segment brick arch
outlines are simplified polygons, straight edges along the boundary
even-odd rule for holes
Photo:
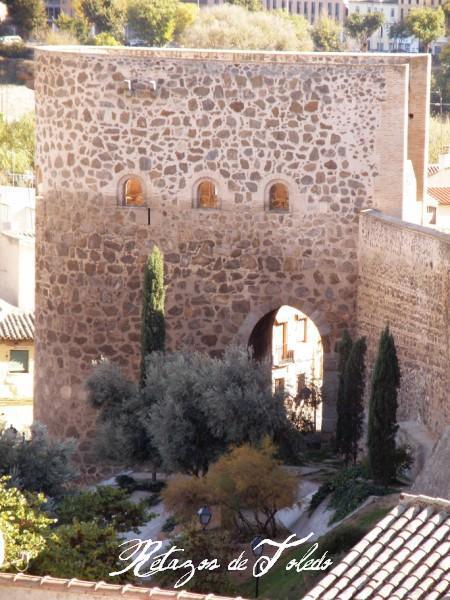
[[[336,398],[338,378],[336,354],[334,350],[336,341],[333,337],[331,328],[326,319],[325,315],[318,309],[313,307],[310,302],[290,299],[275,299],[271,302],[259,304],[250,311],[244,320],[236,336],[236,342],[243,345],[249,344],[253,333],[259,324],[263,323],[265,327],[269,326],[271,320],[281,306],[286,305],[299,310],[314,323],[318,330],[322,339],[323,355],[323,395],[322,432],[333,433],[335,422]]]

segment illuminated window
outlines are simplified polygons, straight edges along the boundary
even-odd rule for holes
[[[218,199],[215,185],[211,180],[206,180],[201,182],[198,186],[197,191],[197,207],[200,208],[213,208],[211,209],[218,208]]]
[[[279,183],[275,183],[270,186],[269,192],[269,200],[268,207],[270,211],[289,211],[289,193],[287,188],[285,184]]]
[[[144,199],[142,186],[140,181],[136,178],[130,178],[125,181],[123,191],[123,204],[126,206],[144,206]]]

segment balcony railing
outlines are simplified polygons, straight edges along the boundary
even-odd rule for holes
[[[282,345],[274,348],[273,357],[274,364],[279,364],[294,363],[294,350],[288,349],[287,345]]]

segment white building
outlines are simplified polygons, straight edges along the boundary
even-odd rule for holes
[[[28,311],[34,311],[35,263],[35,237],[34,233],[35,205],[35,191],[31,188],[9,187],[0,187],[0,298],[12,305]]]
[[[375,13],[382,13],[384,16],[384,24],[369,38],[369,51],[387,52],[389,51],[418,52],[418,44],[416,38],[406,38],[399,40],[390,39],[390,29],[392,25],[398,23],[401,19],[400,17],[399,6],[396,0],[348,0],[348,14],[357,13],[363,15]],[[355,41],[349,38],[348,45],[353,49],[357,49]]]
[[[424,216],[424,224],[434,227],[447,233],[450,233],[450,147],[446,147],[443,152],[439,157],[438,163],[429,165],[428,172],[427,199],[426,212]]]

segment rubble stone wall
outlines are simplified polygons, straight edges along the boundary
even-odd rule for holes
[[[357,302],[358,333],[368,337],[368,365],[373,366],[381,330],[388,324],[394,336],[402,375],[399,402],[399,420],[416,421],[425,425],[434,434],[441,434],[450,421],[449,389],[450,385],[449,353],[450,325],[449,313],[450,301],[450,236],[428,228],[407,224],[397,219],[372,211],[361,213],[358,253],[359,263],[359,276]]]
[[[35,396],[36,418],[47,423],[53,434],[79,437],[86,457],[95,417],[85,404],[82,383],[94,360],[102,355],[122,364],[130,375],[136,375],[139,359],[139,330],[143,264],[153,244],[159,244],[165,256],[167,292],[166,312],[169,349],[189,347],[216,353],[232,342],[247,343],[255,324],[269,312],[286,303],[306,313],[318,326],[324,345],[325,394],[324,429],[332,430],[336,376],[335,343],[344,326],[355,327],[358,215],[361,208],[374,207],[399,216],[402,212],[405,159],[407,154],[410,58],[366,58],[362,55],[320,55],[208,52],[169,50],[60,49],[36,49],[37,155],[40,199],[37,208],[36,342],[37,352]],[[131,173],[140,176],[145,190],[146,208],[121,207],[120,186]],[[266,211],[267,190],[272,181],[284,181],[290,192],[290,212],[285,214]],[[216,182],[221,208],[210,210],[195,208],[195,187],[204,176]],[[128,80],[133,81],[134,93],[127,93]]]

